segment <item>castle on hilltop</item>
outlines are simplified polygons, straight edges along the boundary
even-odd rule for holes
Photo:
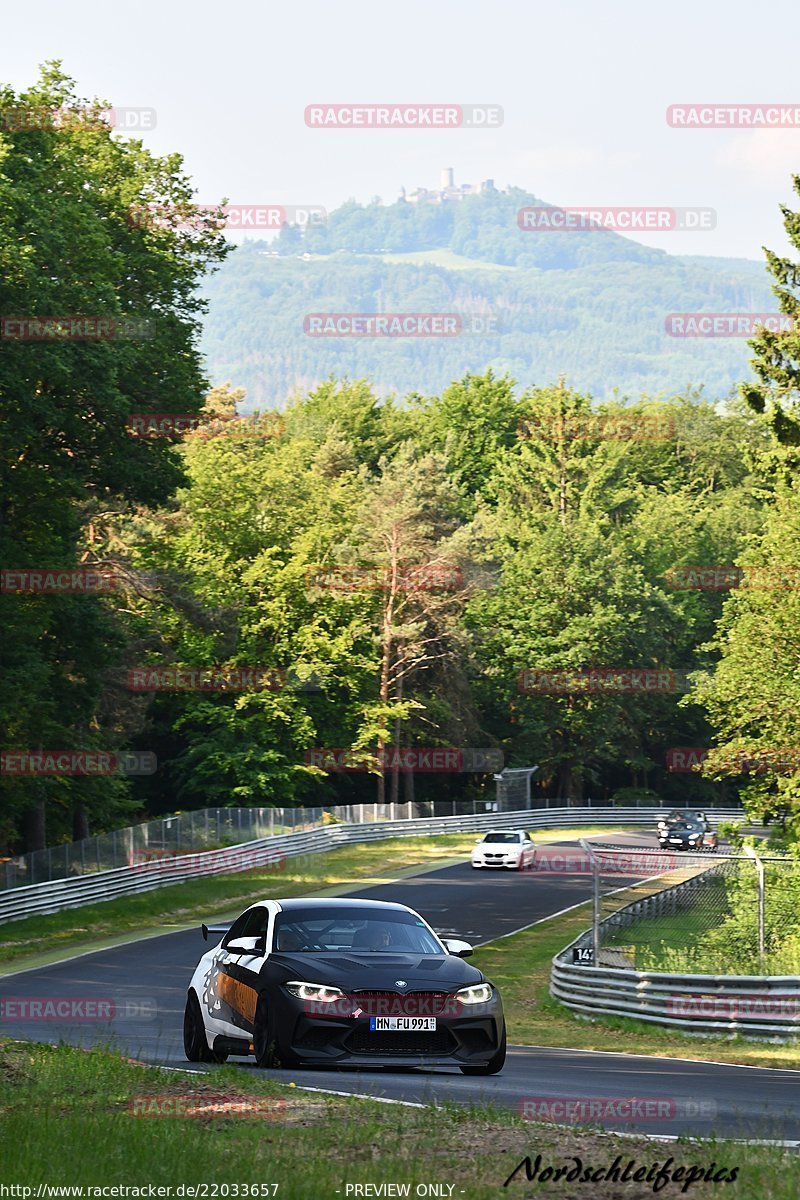
[[[440,189],[428,189],[420,186],[407,195],[405,187],[401,187],[399,199],[413,204],[422,203],[439,203],[457,201],[469,196],[473,196],[496,190],[492,179],[487,179],[476,185],[468,184],[456,185],[454,181],[454,171],[452,167],[446,167],[441,170],[440,183]]]

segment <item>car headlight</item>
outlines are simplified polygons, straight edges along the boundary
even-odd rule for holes
[[[473,985],[460,989],[456,994],[457,998],[464,1004],[472,1004],[488,1002],[492,998],[493,990],[489,984],[483,983],[477,985]]]
[[[333,1003],[342,998],[344,994],[341,989],[327,985],[300,981],[290,981],[285,984],[286,989],[294,996],[303,1000],[324,1003]]]

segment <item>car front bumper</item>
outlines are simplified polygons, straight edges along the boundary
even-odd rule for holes
[[[310,1012],[308,1005],[284,993],[277,1002],[276,1025],[280,1049],[308,1065],[341,1064],[365,1066],[374,1065],[483,1065],[498,1052],[504,1029],[502,1002],[496,993],[491,1001],[471,1006],[462,1005],[460,1015],[436,1015],[436,1031],[373,1031],[370,1027],[370,1016],[366,1013],[356,1016]]]
[[[520,857],[509,858],[504,856],[503,858],[493,858],[489,859],[481,857],[472,859],[472,866],[478,868],[495,868],[518,869],[521,861]]]

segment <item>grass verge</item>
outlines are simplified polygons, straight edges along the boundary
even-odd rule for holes
[[[279,1200],[324,1200],[357,1195],[355,1185],[409,1184],[409,1193],[482,1200],[502,1194],[504,1182],[525,1157],[541,1155],[540,1168],[576,1165],[605,1173],[619,1155],[618,1172],[631,1160],[637,1168],[668,1164],[669,1173],[683,1166],[683,1176],[659,1189],[644,1181],[526,1182],[524,1169],[507,1186],[509,1196],[587,1197],[593,1200],[637,1200],[658,1191],[664,1197],[687,1195],[702,1200],[723,1195],[729,1200],[795,1200],[800,1184],[798,1157],[779,1148],[718,1141],[654,1142],[640,1135],[627,1138],[583,1128],[569,1129],[525,1123],[513,1113],[478,1107],[412,1108],[310,1093],[227,1066],[205,1075],[166,1073],[105,1052],[5,1041],[0,1042],[0,1103],[4,1131],[3,1182],[32,1190],[13,1193],[25,1200],[41,1185],[87,1189],[118,1186],[145,1189],[128,1195],[148,1195],[147,1187],[170,1187],[174,1198],[180,1185],[207,1185],[207,1197],[277,1196]],[[736,1181],[685,1184],[686,1171],[693,1166],[706,1172],[714,1163],[723,1180],[735,1169]],[[383,1190],[360,1191],[360,1195],[403,1195],[403,1191]],[[442,1190],[416,1192],[435,1183]]]
[[[78,952],[108,944],[110,940],[169,932],[208,918],[219,918],[239,911],[258,898],[289,897],[368,884],[430,869],[466,858],[475,842],[474,833],[388,839],[285,860],[279,869],[261,868],[233,874],[202,878],[76,909],[14,921],[0,926],[0,964],[23,964],[29,959],[38,961],[45,956],[55,957],[63,950]],[[610,831],[600,827],[586,830],[536,830],[531,835],[538,842],[569,840],[579,836]]]
[[[572,911],[480,948],[471,960],[498,986],[502,994],[510,1041],[518,1045],[565,1046],[580,1049],[702,1059],[746,1065],[800,1069],[800,1048],[738,1038],[700,1037],[658,1027],[633,1019],[608,1017],[598,1021],[580,1018],[549,995],[551,961],[554,955],[591,925],[591,906],[587,903]]]

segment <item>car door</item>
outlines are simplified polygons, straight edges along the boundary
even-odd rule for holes
[[[258,993],[259,977],[266,958],[268,942],[270,913],[266,906],[254,906],[236,920],[224,938],[212,963],[205,982],[203,1000],[215,1031],[238,1037],[252,1034]],[[247,949],[230,949],[232,943],[245,944]]]

